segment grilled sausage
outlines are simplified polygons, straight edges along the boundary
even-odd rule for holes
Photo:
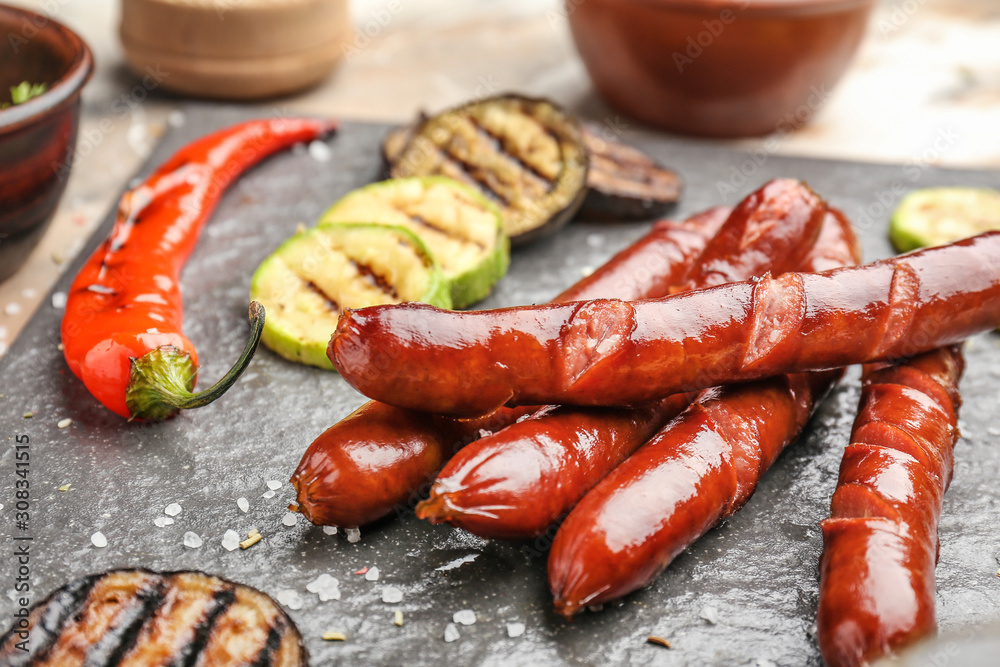
[[[644,301],[605,300],[457,313],[416,304],[364,308],[342,315],[327,352],[344,378],[362,393],[391,404],[458,416],[477,416],[505,404],[637,405],[674,393],[789,373],[901,358],[947,345],[1000,324],[1000,232],[990,232],[945,246],[928,249],[864,266],[814,274],[791,273]]]
[[[637,409],[582,409],[554,406],[465,447],[443,469],[430,491],[430,497],[417,507],[417,516],[435,523],[447,522],[485,537],[522,538],[536,536],[571,509],[584,494],[686,406],[694,396],[682,393]],[[827,211],[825,203],[801,182],[784,179],[770,182],[743,200],[710,243],[686,282],[689,287],[702,287],[759,275],[768,270],[779,272],[801,268],[801,259],[814,245]],[[837,219],[831,217],[831,225],[839,228]]]
[[[32,609],[24,622],[18,620],[0,640],[0,663],[8,667],[70,667],[98,665],[109,667],[150,667],[174,665],[304,667],[308,660],[298,631],[291,620],[271,598],[251,588],[198,572],[157,573],[146,570],[115,570],[99,575],[84,576],[64,585]]]
[[[495,431],[505,427],[530,410],[500,409],[482,419],[456,421],[371,401],[320,435],[308,448],[290,481],[297,490],[298,507],[313,524],[352,527],[363,525],[393,512],[411,509],[424,492],[427,484],[457,449],[478,437],[482,430]],[[679,283],[731,212],[725,208],[712,208],[683,222],[663,221],[656,223],[649,233],[574,286],[559,295],[556,300],[588,299],[613,294],[637,297],[667,294],[669,287]]]
[[[751,383],[710,389],[595,487],[572,511],[555,535],[547,566],[556,609],[568,618],[586,606],[617,598],[650,583],[676,556],[724,518],[736,512],[752,495],[758,482],[784,448],[797,437],[819,401],[842,373],[835,370],[781,376]],[[829,214],[822,235],[803,267],[807,269],[857,264],[861,256],[849,223],[838,213]]]
[[[841,464],[839,482],[831,503],[831,518],[822,522],[824,544],[820,567],[820,591],[818,617],[819,643],[824,660],[832,667],[862,665],[935,632],[934,573],[938,551],[937,525],[943,496],[951,479],[954,446],[958,436],[957,415],[960,402],[957,386],[964,365],[959,346],[941,348],[894,366],[865,368],[859,413]]]

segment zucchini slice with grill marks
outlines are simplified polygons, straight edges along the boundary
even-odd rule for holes
[[[916,190],[906,195],[893,214],[890,225],[890,239],[898,251],[907,252],[918,248],[945,244],[988,231],[1000,229],[1000,191],[984,188],[960,187],[941,187]]]
[[[329,369],[333,368],[326,354],[328,342],[344,309],[408,301],[421,301],[444,308],[451,308],[450,288],[435,259],[420,238],[404,227],[371,223],[339,223],[316,227],[292,237],[260,264],[251,281],[251,299],[261,302],[268,315],[262,336],[264,344],[278,354],[290,360]]]
[[[415,177],[390,180],[370,185],[353,191],[334,204],[321,216],[319,224],[360,221],[403,226],[419,236],[436,259],[450,285],[453,308],[463,308],[485,297],[509,267],[509,242],[503,230],[501,215],[497,207],[469,186],[444,177]]]
[[[418,127],[410,142],[394,162],[391,171],[392,177],[444,175],[469,184],[499,206],[503,217],[505,230],[513,243],[524,242],[554,231],[572,218],[586,195],[587,155],[579,126],[575,120],[549,101],[508,95],[474,102],[430,117]]]

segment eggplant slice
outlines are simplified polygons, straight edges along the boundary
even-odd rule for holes
[[[662,216],[680,197],[682,189],[682,180],[677,173],[657,163],[643,152],[612,137],[599,126],[587,123],[583,129],[584,142],[589,154],[590,164],[587,181],[588,194],[576,218],[584,220],[619,220],[623,221],[646,220]]]
[[[25,629],[15,624],[0,640],[0,664],[9,667],[65,667],[99,665],[111,667],[143,667],[182,665],[221,667],[255,665],[277,667],[304,667],[308,658],[296,625],[270,597],[249,587],[198,572],[158,573],[141,569],[126,569],[78,578],[58,589],[30,611]]]
[[[507,234],[513,243],[524,242],[554,231],[569,221],[580,207],[586,192],[587,155],[580,129],[575,120],[549,101],[507,95],[474,102],[430,117],[418,127],[413,137],[394,162],[391,171],[392,177],[443,175],[471,185],[500,208]]]
[[[659,218],[680,199],[684,184],[678,173],[660,164],[640,150],[613,137],[596,124],[588,123],[582,126],[582,137],[588,153],[589,165],[587,176],[588,193],[574,219],[596,221],[637,221]],[[420,124],[426,121],[427,116],[421,113],[416,123],[391,129],[382,140],[382,155],[389,171],[411,142]]]

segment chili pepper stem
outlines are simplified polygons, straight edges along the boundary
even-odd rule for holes
[[[126,403],[130,412],[130,419],[141,419],[151,421],[163,421],[181,410],[201,407],[214,401],[227,391],[247,368],[258,346],[264,326],[265,311],[259,302],[251,302],[249,310],[249,317],[251,329],[250,337],[240,357],[225,375],[211,387],[199,393],[192,392],[197,374],[197,369],[189,353],[171,346],[161,346],[136,359],[132,358],[130,379],[126,391]]]

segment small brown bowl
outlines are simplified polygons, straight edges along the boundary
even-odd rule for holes
[[[675,132],[716,137],[757,136],[800,126],[821,106],[848,66],[862,38],[874,0],[567,0],[567,13],[574,41],[598,93],[612,106],[641,121]]]
[[[21,267],[49,224],[65,187],[74,151],[79,120],[80,92],[94,70],[91,51],[78,35],[49,17],[26,10],[0,5],[0,78],[0,100],[8,101],[9,88],[24,82],[48,84],[47,92],[23,103],[0,110],[0,281],[9,277]]]

